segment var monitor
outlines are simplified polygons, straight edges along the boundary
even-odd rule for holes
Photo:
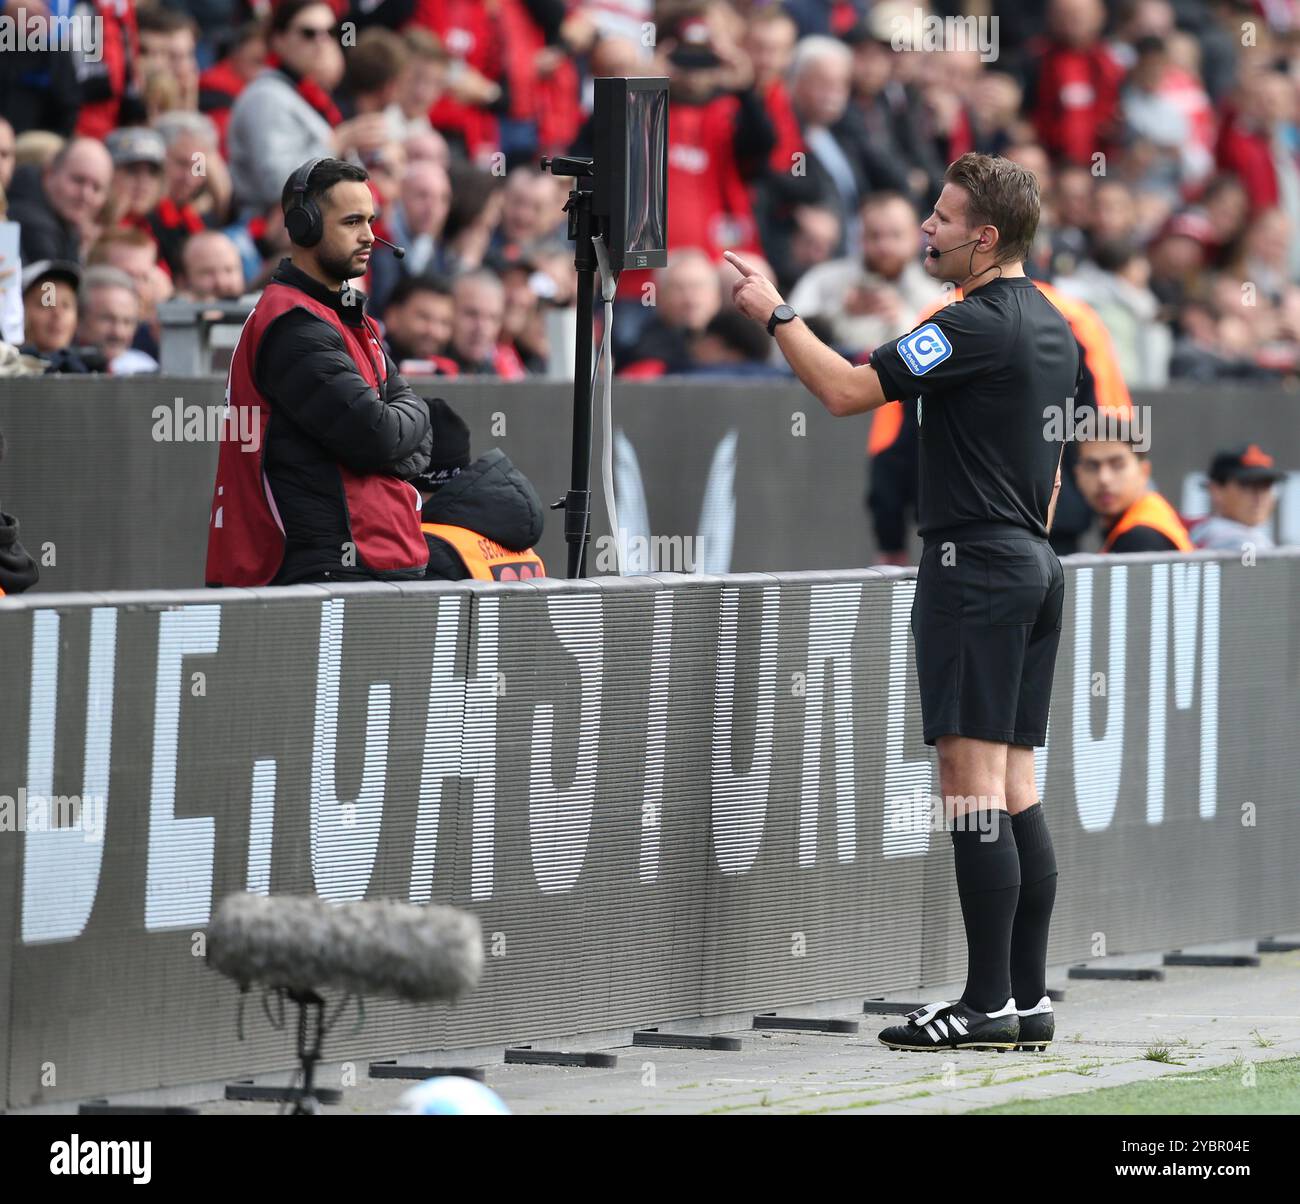
[[[663,77],[608,77],[596,79],[593,127],[594,179],[591,210],[603,227],[612,272],[666,266],[668,118],[668,80]]]

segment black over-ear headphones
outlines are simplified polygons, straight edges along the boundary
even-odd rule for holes
[[[296,169],[290,181],[292,198],[285,213],[285,226],[291,240],[296,245],[304,247],[315,246],[321,240],[323,233],[323,219],[318,205],[314,199],[307,196],[308,180],[315,167],[325,161],[326,157],[315,157],[305,162]]]

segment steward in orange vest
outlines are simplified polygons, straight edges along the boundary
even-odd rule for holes
[[[1100,552],[1107,553],[1194,550],[1185,526],[1172,505],[1149,487],[1150,464],[1145,451],[1139,451],[1123,437],[1080,442],[1074,472],[1079,489],[1087,503],[1100,516],[1103,542]]]
[[[1115,524],[1109,529],[1100,551],[1104,553],[1120,551],[1153,550],[1193,551],[1194,547],[1181,519],[1170,503],[1157,492],[1147,492],[1126,509]],[[1138,539],[1147,544],[1155,544],[1157,537],[1165,539],[1170,546],[1162,548],[1149,546],[1140,548],[1134,546]],[[1133,533],[1126,542],[1120,542]]]
[[[412,481],[424,499],[421,527],[430,553],[425,579],[525,580],[546,575],[544,563],[533,549],[544,528],[544,508],[533,486],[500,449],[493,448],[470,464],[468,427],[443,399],[433,398],[427,400],[433,430],[434,450],[429,474]]]

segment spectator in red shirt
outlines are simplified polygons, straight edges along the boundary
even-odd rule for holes
[[[139,90],[144,80],[138,64],[139,52],[135,0],[93,0],[89,5],[92,19],[97,22],[99,46],[96,59],[82,56],[76,67],[80,106],[76,114],[76,134],[101,139],[112,129],[144,119]],[[67,96],[67,83],[55,79],[49,91]],[[51,52],[51,57],[71,65],[72,55]],[[57,126],[50,126],[62,133],[68,132]],[[71,96],[76,97],[77,88],[73,87]]]
[[[534,159],[538,153],[562,153],[576,135],[582,116],[579,100],[579,74],[574,60],[591,49],[597,30],[580,10],[567,15],[564,0],[500,0],[500,33],[511,52],[505,56],[503,74],[508,102],[500,118],[501,147],[509,167]]]
[[[1294,119],[1296,107],[1295,84],[1277,71],[1246,71],[1234,99],[1229,105],[1217,148],[1219,164],[1224,169],[1238,175],[1246,189],[1252,213],[1277,206],[1280,197],[1275,145],[1280,128]]]
[[[468,157],[476,161],[484,160],[498,149],[500,143],[497,115],[509,102],[504,90],[503,45],[495,7],[476,0],[416,0],[412,22],[435,33],[453,61],[448,74],[449,91],[440,98],[429,115],[433,126],[462,145]]]
[[[1096,153],[1112,154],[1117,145],[1120,87],[1125,73],[1100,38],[1107,16],[1102,0],[1052,0],[1048,14],[1048,36],[1037,48],[1035,100],[1033,117],[1039,138],[1049,155],[1091,167]]]
[[[775,142],[768,161],[770,172],[789,178],[798,153],[805,150],[797,116],[794,111],[785,77],[791,64],[799,31],[793,19],[780,7],[760,8],[750,19],[744,44],[754,69],[754,89],[758,94],[774,128]]]

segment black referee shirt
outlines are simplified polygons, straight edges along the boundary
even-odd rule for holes
[[[933,531],[973,523],[1010,523],[1046,538],[1048,512],[1069,404],[1080,382],[1078,345],[1067,321],[1027,277],[995,278],[955,304],[945,306],[908,334],[876,348],[870,357],[888,400],[918,398],[919,438],[918,527],[922,539]]]

